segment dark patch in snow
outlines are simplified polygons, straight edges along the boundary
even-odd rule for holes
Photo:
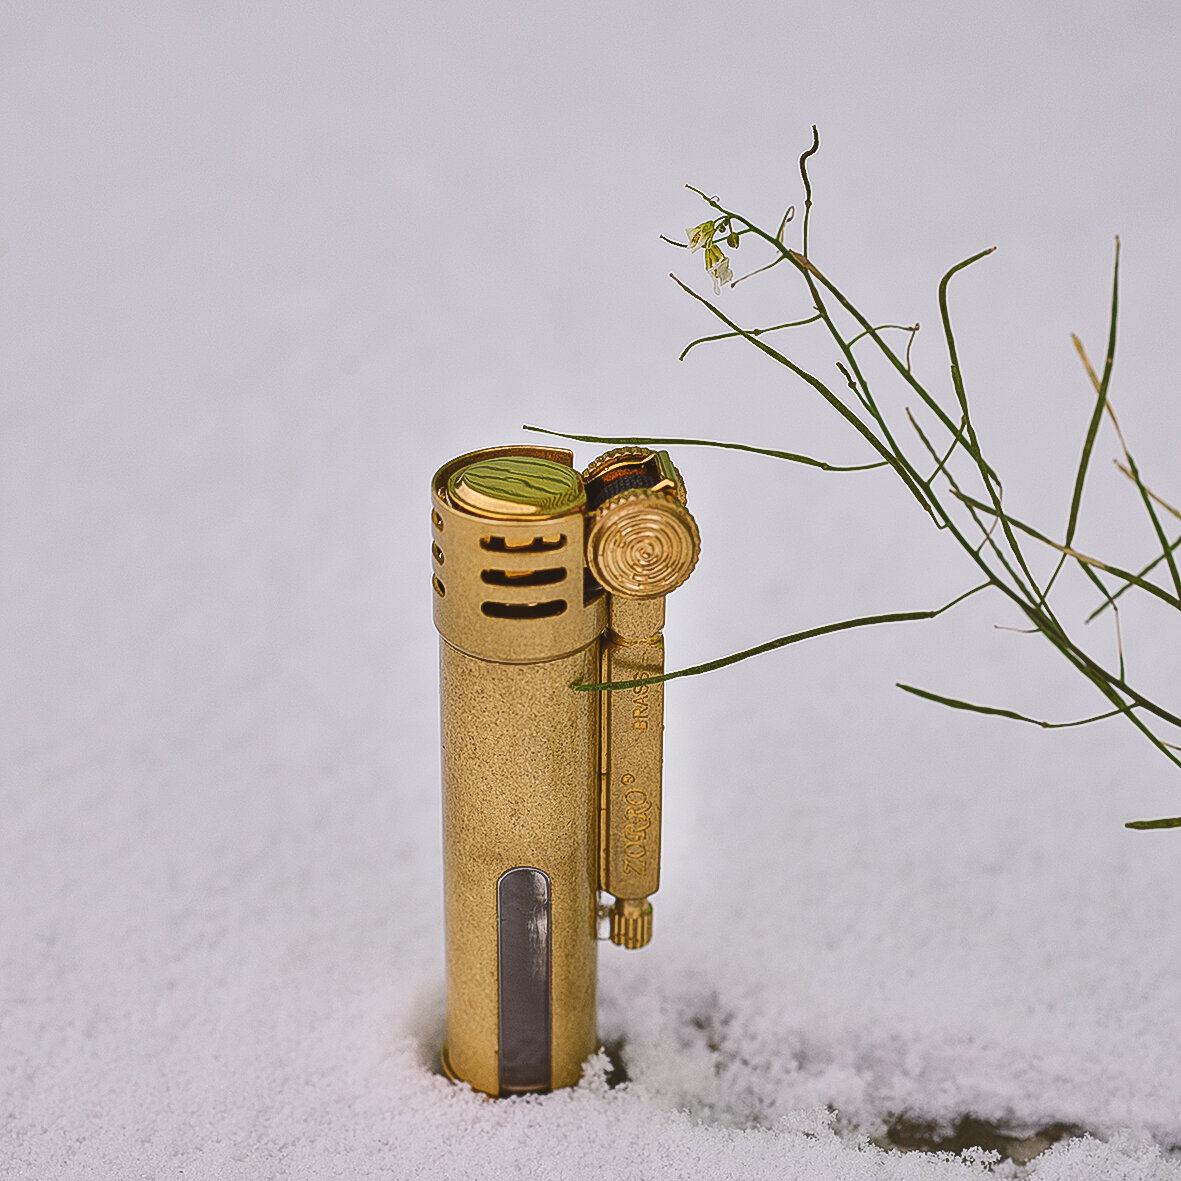
[[[606,1087],[613,1089],[629,1081],[629,1077],[623,1057],[625,1044],[623,1038],[604,1042],[603,1050],[609,1061],[610,1067],[605,1076]]]
[[[1028,1133],[1018,1134],[1006,1131],[996,1124],[969,1115],[962,1117],[950,1132],[934,1123],[901,1116],[889,1123],[886,1133],[872,1142],[885,1149],[906,1152],[917,1151],[960,1155],[968,1150],[983,1150],[1024,1165],[1063,1139],[1079,1138],[1087,1134],[1085,1130],[1075,1125],[1057,1122]]]

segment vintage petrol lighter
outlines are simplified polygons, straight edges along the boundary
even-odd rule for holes
[[[689,577],[700,545],[679,475],[666,452],[633,447],[609,451],[579,475],[568,450],[519,446],[489,449],[461,456],[438,470],[433,481],[434,619],[440,635],[447,1007],[444,1070],[490,1096],[547,1090],[576,1083],[584,1061],[596,1048],[596,942],[600,916],[605,914],[613,943],[635,948],[648,943],[652,928],[651,896],[659,886],[663,684],[581,693],[573,685],[640,679],[663,672],[664,596]],[[599,891],[614,898],[601,912]]]

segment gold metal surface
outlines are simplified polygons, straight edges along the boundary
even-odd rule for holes
[[[688,578],[697,561],[700,545],[696,524],[686,508],[668,493],[645,488],[635,488],[618,493],[599,508],[587,539],[587,562],[597,581],[611,593],[637,598],[654,598],[668,594]]]
[[[593,694],[570,688],[603,679],[625,680],[663,671],[664,593],[687,577],[697,557],[697,530],[684,505],[684,485],[666,453],[631,447],[609,452],[579,476],[567,450],[512,446],[461,455],[435,474],[432,489],[434,615],[440,638],[447,1001],[446,1073],[492,1096],[506,1090],[499,1047],[500,989],[497,883],[510,871],[530,868],[548,878],[550,1084],[555,1087],[576,1083],[585,1058],[595,1051],[596,923],[600,888],[616,896],[609,912],[610,938],[626,947],[641,947],[651,938],[652,908],[648,898],[659,886],[663,685]],[[533,962],[512,954],[509,964]]]
[[[482,1092],[499,1095],[496,883],[503,872],[520,865],[540,868],[554,882],[552,925],[552,1087],[577,1083],[583,1062],[597,1047],[595,1012],[596,960],[596,874],[594,834],[597,816],[597,705],[594,695],[571,692],[569,685],[598,675],[594,645],[558,661],[513,665],[474,659],[443,641],[440,646],[443,711],[443,821],[447,971],[447,1057],[452,1072]]]
[[[655,893],[659,885],[660,831],[662,786],[663,683],[604,692],[603,729],[601,888],[619,899],[641,900]],[[664,672],[663,637],[658,633],[664,616],[664,600],[633,601],[612,597],[609,631],[603,650],[603,680],[634,680]]]
[[[433,482],[432,545],[435,625],[448,642],[466,653],[489,660],[520,663],[552,659],[572,653],[597,640],[606,624],[606,597],[594,587],[589,595],[584,584],[586,513],[580,509],[555,519],[499,519],[478,515],[452,502],[447,490],[454,477],[480,463],[505,458],[534,458],[565,465],[574,479],[570,451],[540,448],[496,448],[459,457],[438,471]]]
[[[655,451],[641,446],[626,446],[610,450],[597,457],[583,472],[584,483],[594,482],[602,486],[605,500],[616,493],[613,486],[621,480],[633,476],[642,476],[642,484],[655,492],[668,492],[684,506],[686,502],[684,483],[667,451]]]
[[[646,899],[634,900],[619,899],[614,903],[609,912],[610,924],[610,937],[612,942],[629,949],[638,949],[647,945],[652,935],[652,906]]]

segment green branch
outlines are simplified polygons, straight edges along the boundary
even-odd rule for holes
[[[894,613],[854,618],[790,634],[705,663],[658,675],[623,681],[572,685],[577,691],[617,690],[659,683],[721,669],[767,652],[822,635],[887,623],[908,622],[935,618],[977,592],[986,588],[988,584],[982,584],[958,596],[938,609]]]
[[[814,200],[808,164],[820,147],[815,126],[811,142],[798,161],[804,191],[802,249],[794,250],[783,240],[792,207],[773,234],[705,192],[688,185],[716,214],[689,234],[695,242],[725,238],[732,248],[746,237],[770,251],[770,262],[750,272],[749,278],[788,261],[811,301],[817,315],[764,329],[744,329],[716,303],[674,280],[728,329],[691,342],[743,338],[812,388],[880,458],[862,468],[889,466],[934,524],[951,537],[984,580],[967,594],[992,588],[1012,604],[1076,673],[1090,683],[1110,708],[1069,722],[1050,722],[1002,707],[984,706],[899,683],[904,691],[946,707],[1012,719],[1047,729],[1071,728],[1121,715],[1168,760],[1181,769],[1180,746],[1166,741],[1152,728],[1160,722],[1181,729],[1181,713],[1136,690],[1129,682],[1117,600],[1133,588],[1181,612],[1181,563],[1173,556],[1181,541],[1167,539],[1157,507],[1177,513],[1148,487],[1124,440],[1108,396],[1113,371],[1119,310],[1119,243],[1116,239],[1106,354],[1101,377],[1094,372],[1077,337],[1075,342],[1096,392],[1075,474],[1064,538],[1061,544],[1006,509],[1002,480],[987,458],[973,418],[947,295],[952,278],[993,251],[981,250],[951,267],[938,282],[938,301],[955,407],[950,413],[912,371],[910,352],[918,325],[874,324],[811,259],[810,220]],[[1110,417],[1124,454],[1121,469],[1133,483],[1155,534],[1159,553],[1137,573],[1085,552],[1076,544],[1086,483],[1103,415]],[[1119,672],[1104,666],[1084,649],[1058,614],[1050,597],[1064,568],[1079,570],[1104,599],[1086,621],[1112,608]],[[628,687],[711,671],[776,648],[829,633],[881,623],[932,618],[961,599],[935,611],[866,616],[790,634],[721,659],[653,678],[613,683],[606,688]],[[760,337],[771,331],[813,323],[822,322],[836,354],[833,360],[849,391],[830,383]],[[894,432],[895,408],[876,393],[853,348],[868,337],[933,423],[931,436],[908,406],[904,411],[914,431],[903,439]],[[716,446],[773,456],[834,471],[836,466],[790,452],[703,440],[630,440],[583,436],[563,436],[601,442]],[[705,261],[716,293],[729,277],[729,265],[716,249]],[[907,332],[905,359],[885,340],[885,331]],[[1181,827],[1180,818],[1130,822],[1132,828]],[[1036,555],[1054,558],[1044,586],[1031,559]],[[1163,562],[1167,570],[1169,590],[1146,577]]]

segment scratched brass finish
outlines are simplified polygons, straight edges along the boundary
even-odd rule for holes
[[[602,889],[620,900],[642,902],[659,889],[659,870],[662,775],[663,683],[603,693],[603,759],[600,868]],[[634,601],[612,596],[609,631],[603,649],[603,680],[632,680],[664,672],[664,648],[660,629],[664,620],[664,599]],[[616,920],[618,905],[612,912],[611,939],[628,947],[643,946],[651,936],[651,907],[647,908],[647,924],[621,926]]]
[[[587,539],[587,562],[597,580],[610,592],[634,598],[654,598],[666,595],[687,579],[697,561],[700,545],[696,524],[686,508],[670,495],[645,488],[634,488],[622,492],[608,501],[598,510]]]
[[[629,949],[637,949],[647,945],[652,935],[652,904],[646,900],[617,899],[609,910],[610,930],[610,939],[616,944]]]
[[[453,503],[447,491],[452,479],[471,467],[507,457],[543,460],[577,480],[568,450],[536,448],[496,448],[459,457],[436,473],[433,484],[434,619],[437,629],[454,647],[483,659],[516,663],[548,660],[573,653],[596,640],[606,624],[606,596],[587,595],[584,583],[586,515],[581,509],[556,517],[489,518]]]
[[[462,456],[440,470],[434,479],[432,512],[436,624],[440,632],[447,1005],[445,1070],[491,1096],[516,1089],[501,1076],[498,882],[508,872],[525,867],[541,871],[549,878],[550,1086],[572,1085],[597,1044],[595,1015],[599,734],[599,706],[595,695],[571,692],[574,681],[593,682],[599,674],[600,640],[607,618],[607,596],[585,582],[585,488],[566,450],[504,447]]]
[[[663,684],[599,693],[575,693],[572,684],[643,677],[663,671],[664,594],[689,576],[700,545],[679,474],[666,453],[627,447],[603,455],[580,476],[568,450],[506,446],[462,455],[436,472],[432,486],[434,618],[440,637],[447,996],[446,1073],[490,1095],[572,1085],[597,1044],[595,1005],[598,891],[615,896],[607,914],[611,940],[625,947],[643,947],[652,933],[651,896],[659,886]],[[518,905],[509,883],[537,883],[537,908]],[[549,1080],[543,1053],[549,1029]]]
[[[501,1093],[498,1058],[497,881],[508,870],[526,865],[543,871],[551,879],[552,1087],[577,1083],[584,1060],[597,1049],[595,1002],[596,965],[596,861],[593,841],[597,808],[597,704],[593,695],[571,692],[570,683],[592,680],[597,673],[595,646],[556,661],[514,666],[469,657],[443,640],[440,646],[443,711],[443,821],[447,979],[447,1061],[452,1073],[488,1095]]]
[[[610,628],[603,642],[603,681],[626,681],[663,673],[664,597],[691,575],[701,549],[697,526],[687,508],[683,481],[667,453],[627,446],[603,454],[583,472],[595,514],[587,539],[587,565],[610,594]],[[615,898],[608,912],[610,940],[623,948],[643,948],[652,937],[653,912],[649,897],[658,890],[662,795],[663,683],[605,692],[601,715],[603,736],[600,820],[600,886]]]

